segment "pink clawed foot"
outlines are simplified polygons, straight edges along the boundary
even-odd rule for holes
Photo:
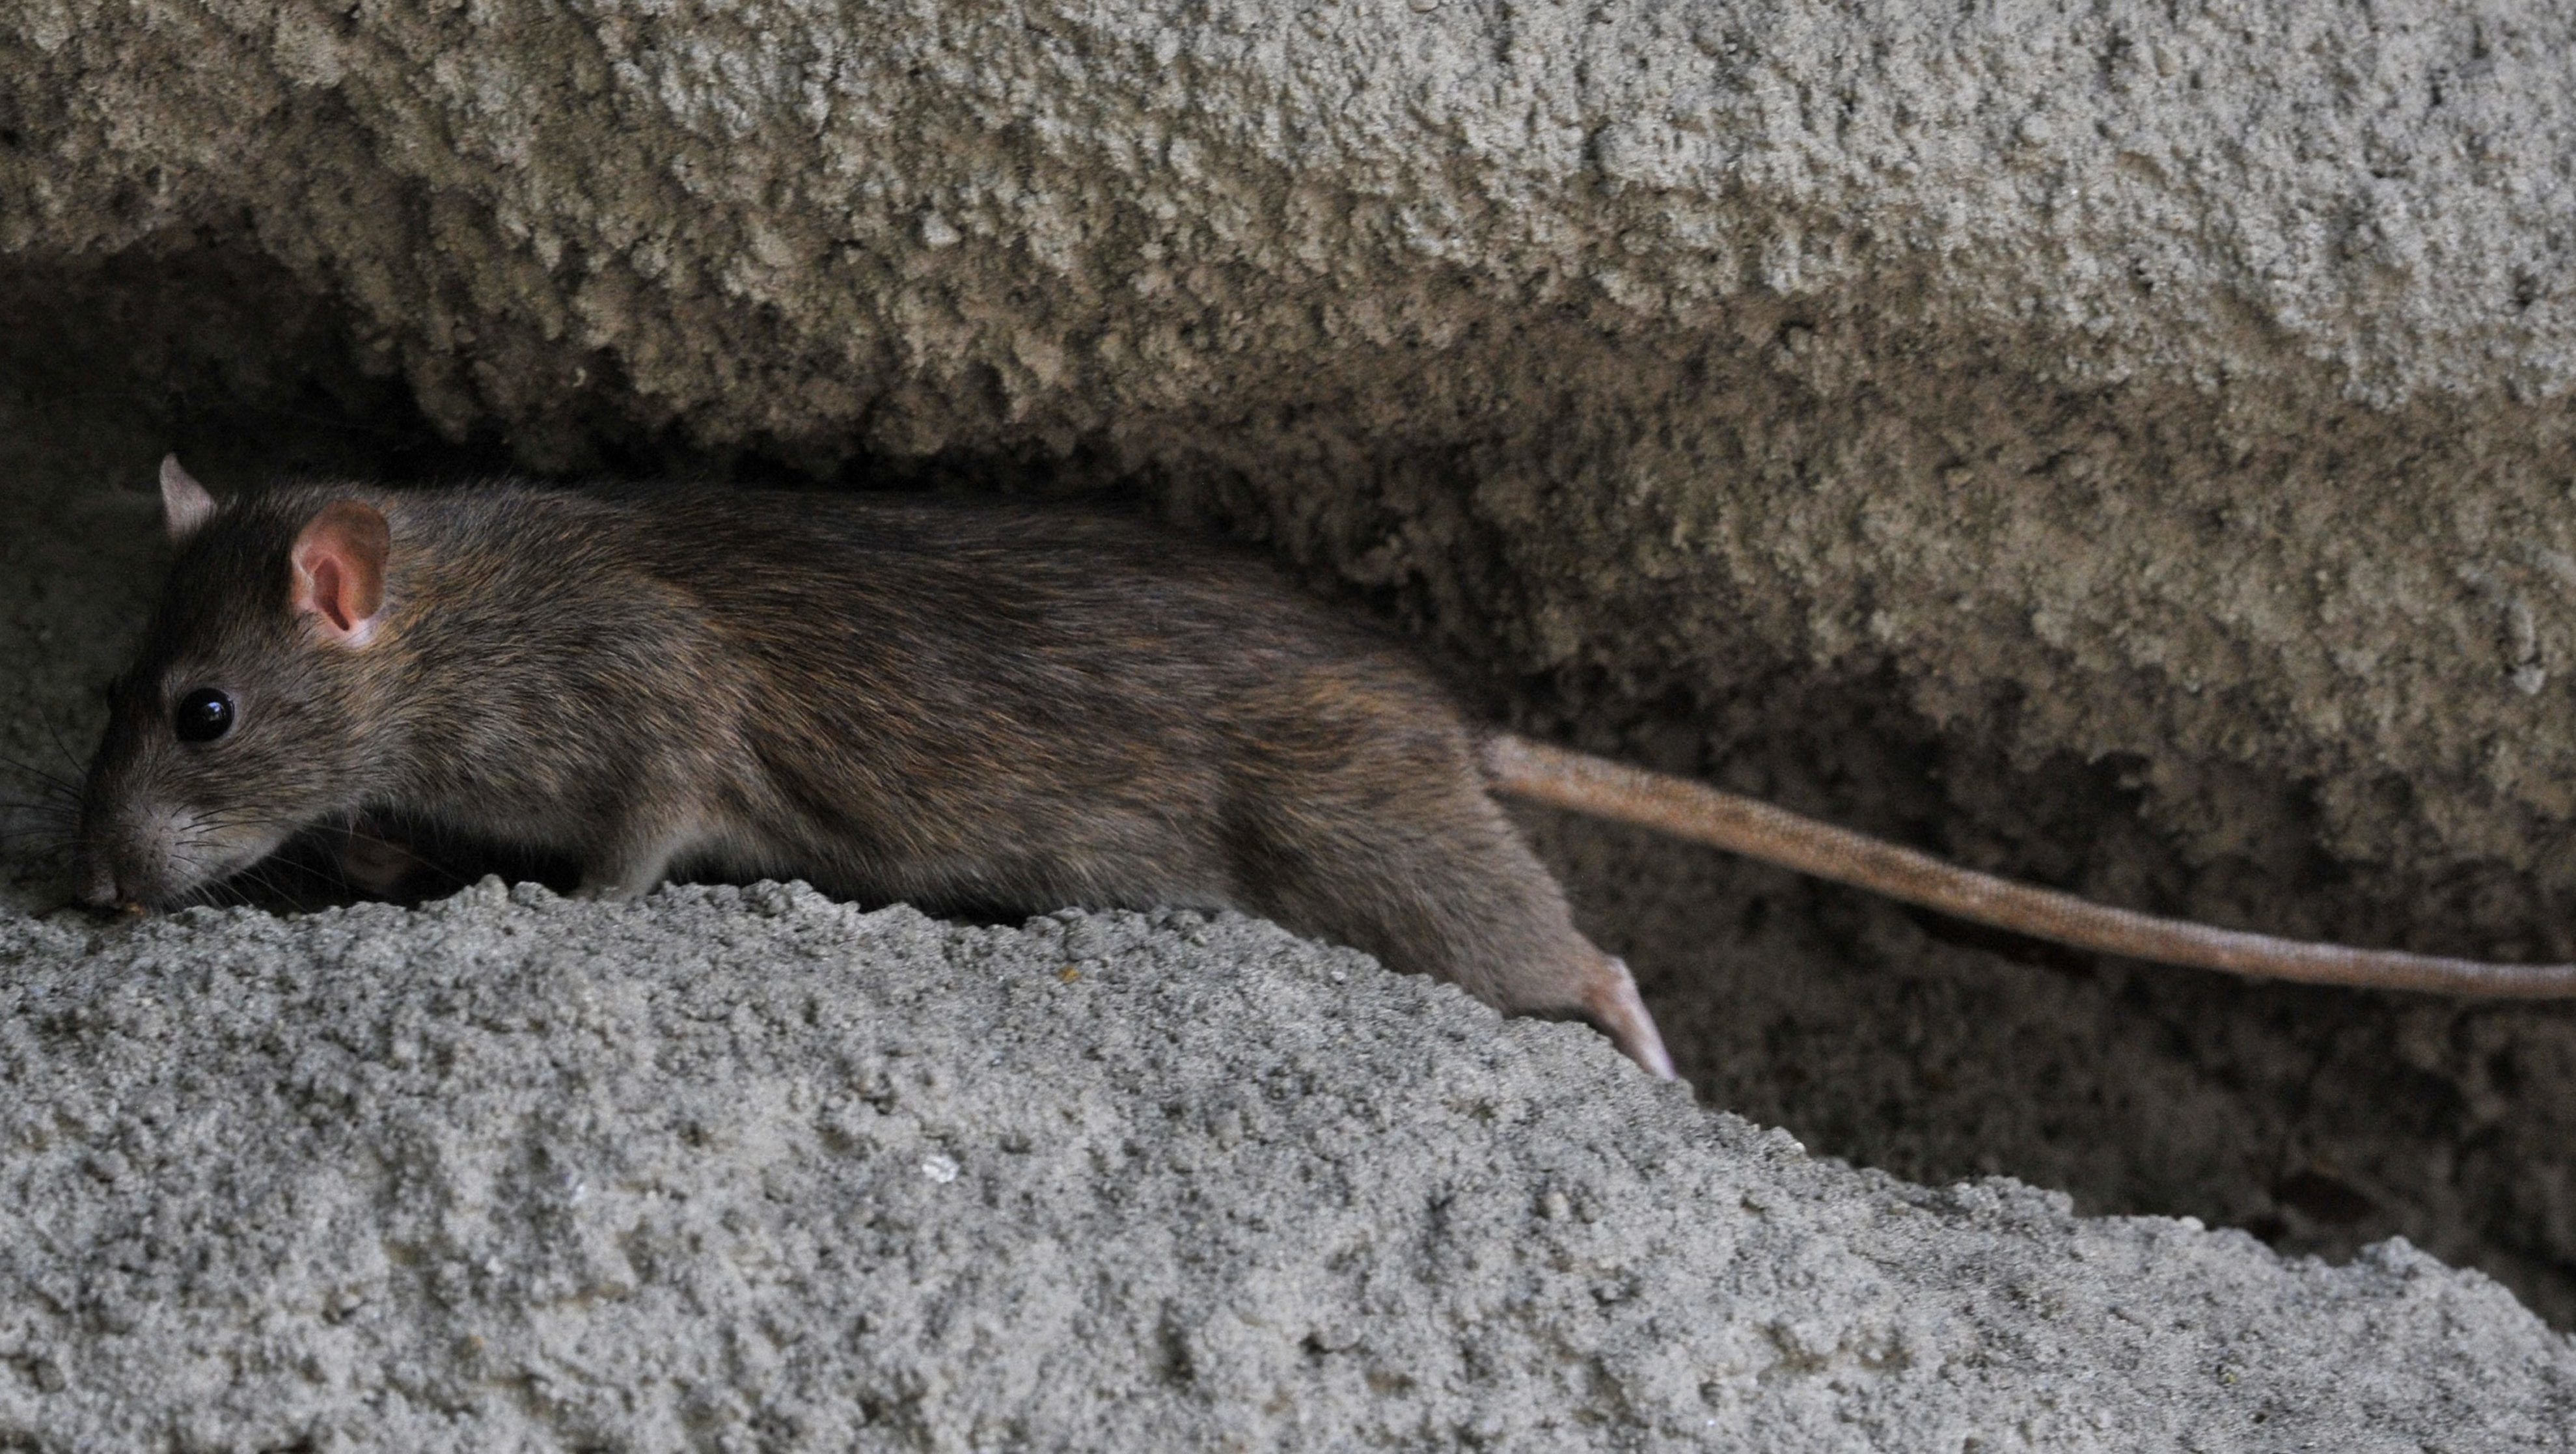
[[[1657,1078],[1669,1080],[1677,1078],[1674,1066],[1649,1011],[1645,1007],[1624,960],[1604,954],[1584,993],[1585,1012],[1622,1052]]]

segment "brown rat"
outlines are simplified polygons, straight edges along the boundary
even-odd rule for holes
[[[135,667],[115,687],[111,724],[83,793],[82,894],[96,904],[172,902],[258,860],[301,829],[381,810],[580,860],[586,893],[632,898],[677,870],[803,878],[846,898],[1033,910],[1071,905],[1239,907],[1449,981],[1506,1012],[1584,1017],[1657,1075],[1671,1066],[1625,967],[1572,928],[1561,891],[1493,803],[1495,791],[1691,838],[2043,939],[2116,954],[2268,977],[2505,996],[2576,995],[2576,965],[2511,966],[2289,941],[2133,913],[1973,872],[1701,785],[1474,727],[1408,650],[1311,599],[1261,564],[1114,519],[1051,509],[750,492],[584,491],[502,484],[421,494],[336,485],[282,488],[221,507],[171,460],[162,474],[166,519],[183,546]],[[399,872],[382,853],[363,871]]]
[[[566,489],[504,484],[419,492],[340,486],[285,486],[220,505],[171,460],[162,473],[166,518],[181,547],[135,664],[112,688],[110,723],[84,790],[80,888],[93,904],[169,904],[262,859],[300,830],[377,810],[579,860],[585,893],[631,899],[678,871],[803,878],[842,898],[1037,911],[1066,906],[1240,908],[1451,982],[1506,1012],[1583,1017],[1657,1075],[1671,1066],[1625,967],[1575,931],[1560,890],[1485,790],[1478,733],[1409,650],[1302,593],[1259,562],[1113,518],[1048,508],[791,493]]]

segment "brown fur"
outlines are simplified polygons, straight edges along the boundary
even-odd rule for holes
[[[136,665],[120,682],[84,806],[84,890],[94,901],[170,902],[247,865],[308,825],[386,812],[580,860],[586,892],[633,897],[675,872],[801,877],[849,899],[1042,911],[1068,905],[1238,907],[1452,982],[1501,1010],[1590,1018],[1650,1069],[1669,1069],[1624,968],[1573,929],[1562,894],[1486,793],[1478,733],[1410,652],[1300,593],[1259,562],[1112,518],[1052,509],[759,492],[583,491],[497,484],[435,493],[305,485],[262,493],[195,518],[172,496],[182,549]],[[379,512],[387,530],[381,616],[354,646],[334,639],[292,589],[297,538],[319,520],[346,538]],[[204,685],[235,696],[238,722],[222,740],[190,746],[171,733],[173,703]]]

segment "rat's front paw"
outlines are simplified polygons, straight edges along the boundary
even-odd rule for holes
[[[405,883],[426,864],[408,841],[393,835],[389,828],[363,817],[341,829],[336,861],[342,879],[352,888],[378,899],[397,899]]]

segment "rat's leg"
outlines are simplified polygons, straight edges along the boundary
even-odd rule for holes
[[[584,855],[581,878],[575,897],[615,902],[630,902],[641,898],[665,881],[673,862],[688,850],[698,836],[692,824],[629,820],[618,833],[592,844]]]
[[[1259,824],[1236,871],[1246,905],[1291,928],[1368,950],[1393,970],[1427,973],[1453,983],[1506,1014],[1582,1019],[1599,1028],[1623,1054],[1659,1078],[1673,1078],[1671,1059],[1624,963],[1593,946],[1573,925],[1561,890],[1477,783],[1388,774],[1374,780],[1376,795],[1315,793],[1316,778],[1291,811],[1246,814]]]
[[[586,862],[574,897],[612,902],[630,902],[641,898],[664,881],[673,853],[664,853],[657,856],[647,854],[615,859],[592,859]]]
[[[361,813],[340,830],[336,862],[343,880],[351,887],[379,899],[393,899],[406,880],[425,865],[408,840],[388,824]]]

